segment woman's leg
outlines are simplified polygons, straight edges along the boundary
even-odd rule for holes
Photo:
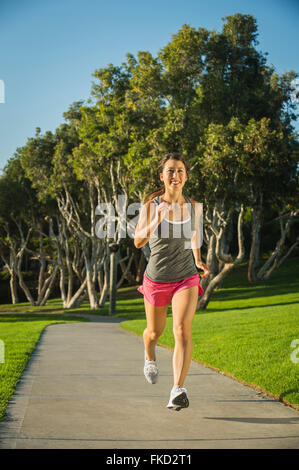
[[[192,323],[196,309],[198,298],[198,286],[194,286],[178,292],[173,296],[172,301],[173,325],[173,331],[175,339],[175,347],[173,357],[173,362],[174,384],[182,387],[184,383],[191,362],[193,346],[192,341]]]
[[[146,355],[147,360],[155,360],[155,347],[157,343],[158,339],[161,335],[165,327],[167,314],[168,305],[159,307],[149,304],[144,297],[145,310],[146,312],[147,326],[143,333],[143,337]]]

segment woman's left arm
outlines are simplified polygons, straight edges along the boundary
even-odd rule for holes
[[[191,245],[195,260],[196,267],[204,271],[201,277],[205,277],[209,275],[210,271],[206,264],[202,262],[201,255],[201,248],[203,240],[203,204],[193,200],[191,200],[194,207],[195,213],[195,231],[191,239]]]

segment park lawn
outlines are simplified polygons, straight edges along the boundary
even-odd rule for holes
[[[296,355],[298,362],[291,361],[291,353],[295,351],[291,346],[291,342],[295,339],[299,339],[299,305],[298,258],[293,258],[285,262],[277,272],[266,282],[248,283],[246,276],[246,266],[242,267],[225,279],[222,288],[215,291],[206,309],[197,311],[193,323],[192,331],[193,341],[193,359],[271,395],[276,398],[299,409],[299,345]],[[174,340],[172,330],[171,306],[169,307],[166,326],[158,344],[174,349]],[[146,325],[145,319],[138,318],[131,321],[122,322],[120,326],[141,336]]]
[[[71,322],[90,321],[86,318],[76,317],[69,317],[61,315],[49,314],[20,314],[0,314],[0,339],[4,345],[4,357],[0,353],[0,422],[4,417],[6,408],[9,400],[13,394],[16,386],[41,335],[45,327],[52,324]]]
[[[293,363],[290,356],[295,350],[291,346],[292,341],[299,338],[299,258],[292,258],[285,261],[267,282],[247,283],[247,262],[238,267],[225,279],[222,288],[216,289],[206,309],[197,311],[193,323],[193,359],[271,395],[299,409],[299,362]],[[64,310],[61,299],[49,299],[45,307],[32,306],[27,302],[15,304],[0,305],[0,339],[9,331],[15,350],[21,353],[11,357],[11,367],[18,370],[11,382],[8,378],[5,386],[0,385],[0,403],[2,403],[2,393],[7,387],[11,396],[25,366],[40,336],[41,331],[47,324],[70,321],[71,317],[64,317],[63,313],[90,314],[109,315],[109,301],[102,309],[90,310],[89,302],[84,302],[80,307]],[[115,316],[125,320],[119,325],[125,329],[141,336],[146,325],[143,297],[137,290],[138,285],[118,289]],[[166,328],[159,340],[159,344],[170,348],[174,347],[172,328],[171,306],[168,307]],[[32,330],[34,339],[30,340],[30,333],[23,334],[31,321],[35,319],[37,331]],[[16,324],[16,333],[10,326],[14,323],[20,324],[20,330]],[[28,317],[28,323],[21,326],[25,321],[25,312]],[[1,369],[4,365],[0,364],[0,377],[2,382]],[[39,331],[38,322],[43,324]],[[72,321],[81,321],[78,317]],[[299,349],[296,355],[299,361]]]

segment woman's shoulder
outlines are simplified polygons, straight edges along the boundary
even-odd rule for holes
[[[154,200],[154,198],[149,200],[143,204],[142,205],[144,209],[144,210],[149,211],[147,210],[151,210],[156,207],[156,202]]]
[[[201,202],[197,201],[194,199],[190,197],[189,198],[189,199],[191,202],[194,208],[194,210],[198,210],[201,209],[203,204]]]
[[[195,203],[199,203],[199,201],[197,201],[193,198],[189,196],[187,196],[190,200],[191,201]]]
[[[193,203],[194,203],[198,202],[192,198],[188,196],[189,200]]]
[[[195,208],[195,206],[198,202],[192,198],[188,196],[188,198],[191,202],[194,208]]]
[[[158,201],[158,197],[157,196],[147,201],[145,204],[146,207],[150,207],[152,205],[156,205]]]

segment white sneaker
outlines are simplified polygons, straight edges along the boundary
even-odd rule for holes
[[[189,402],[187,394],[187,389],[185,388],[181,388],[180,386],[177,386],[173,387],[170,394],[170,399],[167,408],[172,409],[178,411],[182,408],[186,408],[189,406]]]
[[[144,373],[145,377],[149,383],[153,384],[157,383],[159,371],[157,366],[156,361],[151,361],[146,359],[146,353],[144,353],[145,360],[144,367]]]

